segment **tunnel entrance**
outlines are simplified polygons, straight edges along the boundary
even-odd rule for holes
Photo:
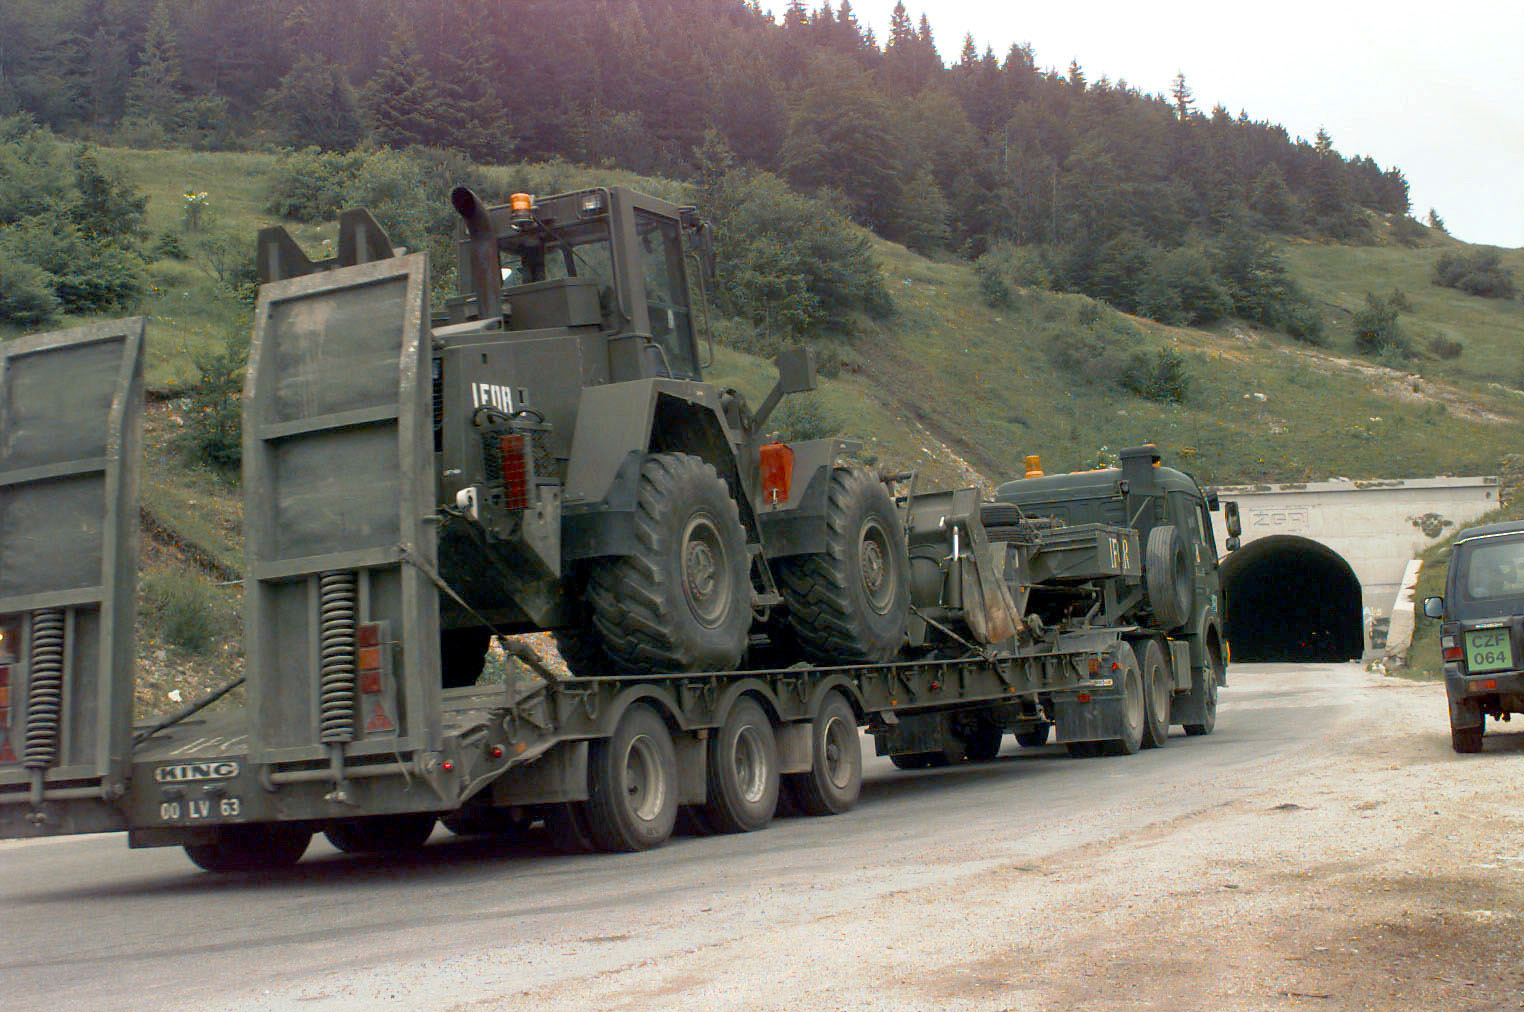
[[[1360,658],[1364,647],[1361,585],[1351,568],[1340,555],[1318,542],[1295,536],[1276,535],[1255,540],[1228,555],[1221,571],[1225,608],[1225,630],[1234,661],[1346,661]]]

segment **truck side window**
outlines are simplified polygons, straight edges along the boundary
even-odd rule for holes
[[[676,378],[698,379],[697,363],[694,359],[694,343],[679,229],[676,222],[666,221],[637,210],[636,215],[646,299],[652,337],[663,349],[668,366]]]

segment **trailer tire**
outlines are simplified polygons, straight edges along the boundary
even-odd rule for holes
[[[405,813],[340,820],[326,825],[324,836],[333,847],[346,854],[396,854],[418,849],[424,845],[433,831],[437,816],[431,813]]]
[[[440,821],[450,832],[458,836],[493,836],[505,841],[521,839],[526,836],[530,827],[530,820],[524,817],[520,811],[509,808],[481,805],[466,807],[441,816]]]
[[[848,701],[836,690],[825,695],[812,721],[812,763],[809,772],[789,775],[793,796],[800,810],[811,816],[837,815],[851,810],[861,794],[863,765],[857,717]]]
[[[600,849],[592,834],[586,802],[569,802],[550,805],[544,812],[546,827],[553,847],[560,853],[571,855],[592,853]]]
[[[1044,723],[1039,726],[1026,731],[1017,732],[1014,736],[1019,746],[1027,748],[1045,747],[1049,740],[1052,729],[1052,723]]]
[[[741,698],[731,707],[719,729],[711,735],[707,751],[707,799],[701,813],[715,832],[726,833],[754,832],[763,828],[772,820],[777,808],[780,779],[776,740],[771,720],[761,706],[752,698]]]
[[[295,865],[307,850],[313,834],[308,828],[281,824],[240,824],[219,827],[212,843],[183,845],[187,856],[195,865],[206,871],[218,873],[278,869]]]
[[[1164,649],[1159,640],[1149,639],[1144,648],[1142,666],[1146,708],[1143,747],[1148,748],[1162,747],[1167,743],[1173,680]]]
[[[609,739],[590,742],[588,759],[589,797],[587,804],[588,827],[599,849],[608,852],[642,851],[661,845],[673,832],[678,806],[678,784],[676,752],[670,732],[661,717],[646,704],[635,704],[625,711]]]
[[[1193,670],[1193,693],[1200,698],[1202,718],[1199,723],[1184,724],[1184,730],[1188,736],[1203,736],[1211,734],[1215,728],[1218,697],[1218,679],[1224,667],[1220,645],[1213,639],[1209,639],[1207,649],[1208,664],[1202,668]]]
[[[884,485],[865,467],[850,466],[833,469],[826,497],[826,547],[823,552],[784,559],[777,566],[778,586],[787,606],[789,620],[807,657],[823,663],[876,663],[895,659],[903,644],[910,603],[908,551],[901,517]]]
[[[1192,570],[1185,546],[1175,527],[1171,525],[1160,525],[1149,531],[1145,552],[1145,582],[1149,606],[1159,626],[1167,631],[1178,629],[1188,621],[1192,612],[1193,597]]]
[[[745,532],[729,488],[712,465],[691,454],[657,453],[646,457],[638,480],[633,524],[635,551],[631,555],[603,561],[593,572],[586,591],[593,608],[593,623],[609,655],[622,670],[633,673],[730,670],[736,668],[746,648],[752,617],[752,594]]]
[[[982,724],[963,738],[965,749],[965,760],[971,762],[988,762],[998,757],[1003,743],[1004,731],[999,726]]]
[[[1118,645],[1116,660],[1119,665],[1116,675],[1123,692],[1122,705],[1123,722],[1122,736],[1099,743],[1101,752],[1107,755],[1132,755],[1140,750],[1145,730],[1147,707],[1142,670],[1135,653],[1130,645],[1122,643]]]

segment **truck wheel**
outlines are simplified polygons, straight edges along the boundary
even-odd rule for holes
[[[609,852],[635,851],[653,848],[664,842],[673,831],[678,805],[676,752],[669,730],[659,715],[646,704],[632,705],[621,718],[611,738],[590,743],[588,760],[589,792],[587,811],[590,833],[600,849]]]
[[[1464,700],[1457,703],[1452,703],[1450,718],[1453,751],[1460,754],[1470,754],[1482,752],[1485,724],[1485,717],[1475,700]],[[1457,726],[1457,719],[1465,721],[1465,726]]]
[[[1207,649],[1208,657],[1208,665],[1193,673],[1193,679],[1199,680],[1193,686],[1193,694],[1198,694],[1202,702],[1201,711],[1203,716],[1200,723],[1184,724],[1184,730],[1188,736],[1203,736],[1211,734],[1215,728],[1218,694],[1218,677],[1224,668],[1220,647],[1214,642],[1209,642]]]
[[[598,845],[592,834],[587,804],[583,802],[551,804],[544,812],[546,828],[555,849],[564,854],[588,854],[599,850]]]
[[[1052,728],[1051,723],[1045,723],[1026,731],[1016,733],[1014,736],[1019,746],[1026,748],[1044,747],[1048,742]]]
[[[620,668],[634,673],[731,670],[737,666],[746,648],[752,615],[746,536],[729,489],[711,464],[681,452],[649,455],[641,470],[634,516],[635,553],[612,561],[594,570],[587,592],[594,610],[594,624],[606,650]]]
[[[491,631],[483,626],[442,630],[440,635],[441,655],[441,686],[447,689],[474,685],[482,673],[492,636]]]
[[[970,762],[984,762],[993,760],[999,755],[1004,735],[1003,729],[997,726],[982,724],[971,733],[964,737],[965,759]]]
[[[1120,666],[1114,674],[1123,691],[1122,707],[1123,727],[1121,736],[1101,743],[1101,751],[1107,755],[1131,755],[1139,751],[1142,743],[1146,721],[1147,705],[1144,688],[1142,671],[1132,647],[1125,643],[1118,645],[1117,661]]]
[[[1190,619],[1193,601],[1192,568],[1184,545],[1175,527],[1171,525],[1161,525],[1150,530],[1145,551],[1145,581],[1149,606],[1159,626],[1168,631],[1179,628]]]
[[[1146,644],[1142,664],[1146,704],[1146,711],[1143,746],[1147,748],[1161,747],[1167,744],[1173,680],[1163,647],[1159,641],[1150,639]]]
[[[863,763],[856,716],[851,706],[839,691],[831,691],[826,694],[812,722],[812,764],[809,772],[789,775],[794,798],[804,814],[816,816],[841,814],[854,806],[861,792]]]
[[[764,828],[771,820],[777,808],[779,777],[776,738],[771,721],[761,706],[753,699],[745,698],[734,703],[717,732],[711,736],[707,751],[708,769],[707,801],[702,810],[705,819],[717,833],[752,832]]]
[[[324,830],[324,835],[332,846],[346,854],[396,854],[418,849],[424,845],[433,831],[437,816],[430,813],[406,813],[341,820],[329,824]]]
[[[885,487],[865,468],[854,466],[834,469],[827,492],[825,552],[786,559],[778,565],[778,582],[793,627],[806,654],[817,661],[831,663],[869,663],[893,660],[903,644],[909,607],[909,559],[901,518]]]
[[[189,859],[203,870],[220,873],[285,868],[296,864],[308,848],[313,834],[307,828],[282,824],[249,824],[220,826],[213,842],[206,844],[186,844],[184,849]]]

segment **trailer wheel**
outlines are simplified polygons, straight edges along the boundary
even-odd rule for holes
[[[980,724],[976,729],[964,736],[965,760],[971,762],[985,762],[993,760],[998,757],[1003,742],[1004,732],[1002,728],[994,725]]]
[[[863,763],[856,715],[848,701],[836,690],[826,694],[812,722],[812,764],[809,772],[789,775],[794,799],[805,814],[816,816],[841,814],[854,806],[861,792]]]
[[[608,561],[594,570],[586,592],[593,607],[593,623],[612,659],[627,672],[732,670],[737,666],[746,648],[752,617],[752,594],[745,534],[735,501],[714,467],[694,455],[661,452],[647,457],[639,478],[634,516],[635,553]]]
[[[1173,688],[1173,679],[1163,647],[1158,640],[1149,639],[1145,647],[1142,662],[1146,707],[1143,748],[1163,747],[1167,742],[1170,723],[1170,707]]]
[[[544,812],[545,824],[554,848],[564,854],[588,854],[599,850],[598,845],[592,834],[587,804],[583,802],[551,804]]]
[[[350,854],[398,854],[423,847],[433,831],[437,817],[431,813],[406,813],[341,820],[328,824],[323,833],[331,845],[342,852]]]
[[[825,552],[781,560],[777,570],[779,588],[787,605],[789,620],[805,653],[814,660],[829,663],[871,663],[893,660],[903,645],[909,606],[909,558],[900,515],[883,484],[862,466],[834,468],[827,493]]]
[[[771,721],[761,706],[753,699],[743,697],[733,705],[719,728],[710,738],[707,753],[707,800],[701,811],[705,819],[715,831],[722,833],[752,832],[764,828],[771,820],[777,808],[779,777],[776,738]]]
[[[1026,731],[1017,732],[1014,736],[1019,746],[1026,748],[1042,747],[1047,744],[1052,730],[1052,723],[1045,723]]]
[[[1121,736],[1101,743],[1101,751],[1108,755],[1131,755],[1139,751],[1142,743],[1146,721],[1147,708],[1142,671],[1135,653],[1130,645],[1123,643],[1118,645],[1116,661],[1120,666],[1114,673],[1123,691],[1122,710],[1124,723]]]
[[[494,836],[506,841],[525,837],[530,827],[530,820],[523,815],[521,810],[483,805],[472,805],[441,816],[440,821],[452,833],[458,836]]]
[[[609,852],[646,850],[662,844],[673,832],[678,807],[677,768],[675,748],[669,730],[659,715],[647,705],[635,704],[624,713],[610,739],[590,743],[588,763],[589,782],[588,825],[599,848]]]
[[[1185,624],[1191,616],[1193,600],[1192,570],[1184,543],[1173,525],[1161,525],[1150,530],[1145,551],[1145,582],[1149,606],[1159,626],[1166,630],[1174,630]]]
[[[1201,722],[1184,724],[1186,734],[1192,736],[1203,736],[1211,734],[1215,728],[1218,694],[1218,679],[1224,668],[1221,648],[1215,640],[1209,639],[1207,647],[1208,663],[1204,668],[1193,670],[1193,692],[1201,701]]]
[[[189,859],[203,870],[220,873],[285,868],[296,864],[308,848],[313,834],[307,828],[282,824],[244,824],[219,827],[213,842],[206,844],[185,844],[184,849]]]

